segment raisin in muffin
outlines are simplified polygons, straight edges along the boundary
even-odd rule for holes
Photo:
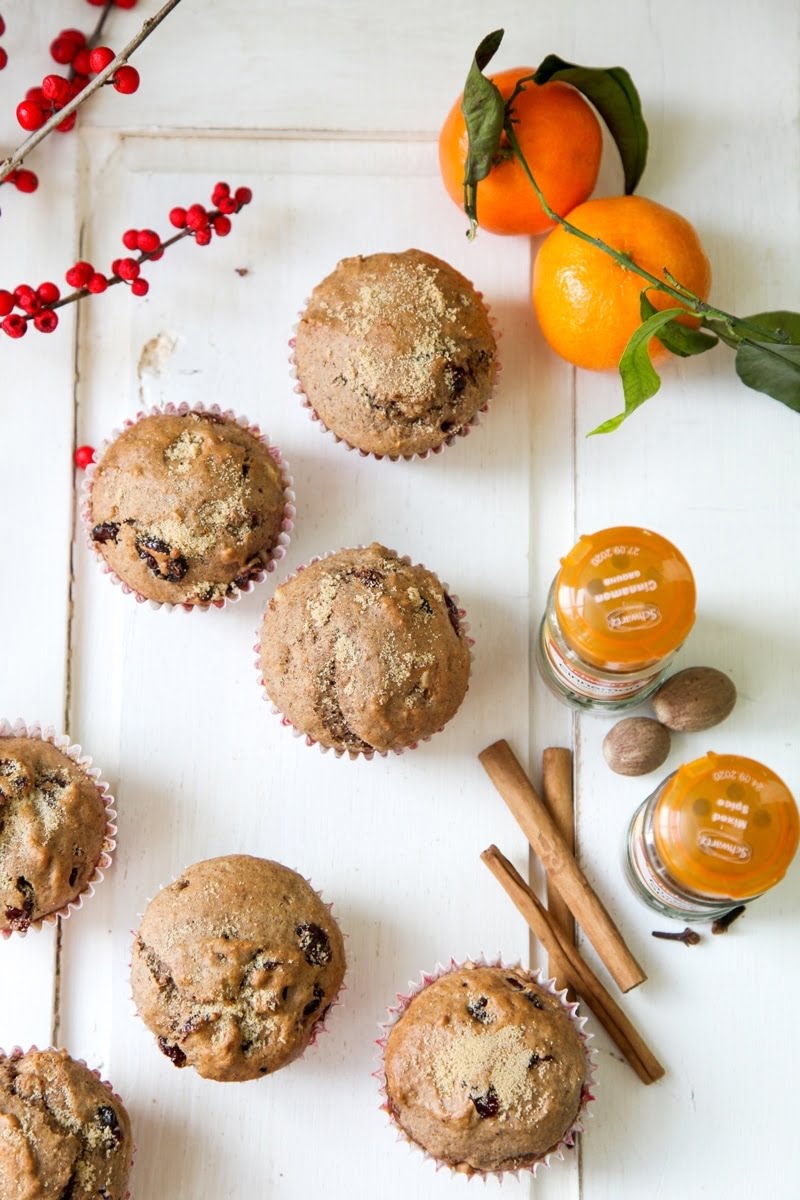
[[[346,970],[342,935],[327,906],[301,876],[278,863],[244,855],[232,855],[196,863],[149,903],[135,940],[132,959],[132,991],[140,1016],[157,1038],[160,1050],[178,1067],[192,1065],[201,1076],[220,1081],[245,1081],[271,1073],[301,1056],[339,990]]]
[[[455,604],[432,571],[405,562],[380,544],[364,548],[346,549],[308,566],[278,588],[264,615],[260,643],[260,662],[265,690],[275,706],[298,730],[325,746],[355,754],[404,749],[439,730],[457,711],[467,690],[470,670],[469,643]]]
[[[381,456],[413,456],[438,447],[464,430],[489,399],[496,371],[497,348],[487,309],[470,282],[446,262],[413,248],[402,253],[384,253],[346,258],[315,288],[297,328],[294,356],[300,387],[324,424],[352,447]]]
[[[3,1200],[33,1200],[40,1197],[69,1200],[124,1200],[126,1192],[133,1150],[130,1119],[119,1098],[83,1064],[72,1059],[64,1050],[29,1051],[0,1057],[0,1195]]]
[[[102,790],[80,766],[50,742],[35,736],[0,736],[0,932],[26,932],[30,925],[59,910],[78,897],[88,885],[106,849],[108,814]]]
[[[124,430],[106,449],[92,474],[87,519],[92,545],[122,582],[148,600],[192,606],[209,604],[234,595],[254,577],[262,573],[275,554],[286,517],[288,476],[281,472],[280,458],[248,429],[216,413],[191,411],[184,413],[163,412],[144,417]]]
[[[581,1106],[587,1074],[587,1060],[582,1040],[560,1001],[533,982],[523,970],[470,964],[438,978],[413,997],[389,1033],[385,1047],[385,1074],[388,1111],[407,1136],[437,1160],[465,1173],[516,1170],[531,1165],[555,1148],[574,1125]]]

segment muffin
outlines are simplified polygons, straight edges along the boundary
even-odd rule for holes
[[[5,1200],[33,1200],[38,1197],[68,1200],[122,1200],[126,1195],[133,1149],[130,1121],[122,1102],[96,1074],[61,1050],[30,1051],[0,1057],[0,1196]]]
[[[402,750],[439,731],[458,709],[467,691],[470,671],[470,644],[457,607],[432,571],[412,565],[378,543],[365,548],[346,549],[309,565],[277,589],[265,612],[260,637],[260,663],[265,691],[275,706],[298,730],[325,747],[354,754]]]
[[[413,249],[400,253],[383,253],[344,259],[314,290],[296,330],[294,357],[299,384],[313,410],[337,437],[365,452],[393,457],[424,454],[466,431],[490,397],[496,371],[497,348],[487,308],[470,282],[447,263],[425,252]]]
[[[339,990],[346,970],[342,935],[327,906],[303,878],[279,863],[245,855],[231,855],[197,863],[155,896],[146,909],[134,945],[132,959],[132,993],[141,1018],[157,1038],[160,1050],[178,1067],[192,1065],[202,1077],[224,1082],[250,1080],[276,1071],[302,1055]]]
[[[581,1107],[587,1075],[587,1059],[581,1035],[559,999],[539,986],[522,969],[469,964],[436,978],[413,997],[390,1030],[385,1043],[385,1081],[388,1111],[407,1137],[438,1161],[464,1173],[512,1171],[531,1166],[558,1147],[572,1130]]]
[[[109,815],[103,789],[82,767],[51,742],[36,736],[0,736],[0,933],[25,932],[33,924],[63,909],[89,886],[99,864],[107,865],[106,852],[114,845],[107,840]]]
[[[261,578],[273,558],[282,555],[281,534],[291,514],[287,509],[289,479],[282,467],[279,453],[234,419],[209,411],[165,411],[148,415],[131,424],[105,449],[92,473],[86,515],[91,543],[113,573],[140,597],[159,602],[189,606],[214,604],[234,596],[254,578]]]

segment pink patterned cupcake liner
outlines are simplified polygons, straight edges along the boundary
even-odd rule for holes
[[[124,1100],[114,1089],[112,1084],[103,1078],[100,1071],[89,1067],[84,1059],[75,1059],[70,1055],[73,1061],[87,1069],[101,1084],[109,1093],[110,1097],[127,1110]],[[15,1045],[9,1053],[0,1048],[0,1061],[7,1059],[12,1060],[23,1058],[26,1054],[43,1052],[38,1046],[32,1044],[27,1051]],[[129,1178],[133,1171],[137,1148],[132,1139],[131,1154],[129,1166]],[[132,1193],[129,1185],[121,1200],[131,1200]],[[58,1047],[46,1047],[44,1052],[50,1051],[60,1052]]]
[[[444,725],[430,734],[403,748],[392,750],[345,750],[335,747],[326,746],[296,726],[271,700],[264,682],[261,655],[261,624],[256,631],[256,642],[253,648],[255,655],[255,666],[262,693],[272,715],[277,717],[281,725],[289,730],[295,738],[302,738],[309,747],[317,746],[322,754],[331,753],[338,759],[346,756],[352,761],[361,758],[371,762],[375,756],[386,758],[390,755],[399,756],[408,751],[415,750],[444,730]],[[460,605],[458,596],[451,592],[447,582],[440,581],[442,587],[456,606],[460,625],[469,647],[471,669],[474,662],[474,639],[469,635],[470,623],[466,620],[467,612]],[[309,566],[331,557],[340,551],[331,550],[324,554],[315,556],[292,572],[282,583],[288,583]],[[399,556],[395,550],[389,548],[389,553],[405,564],[412,565],[412,559],[407,555]],[[358,545],[356,549],[365,549],[365,545]],[[423,564],[415,564],[427,569]]]
[[[541,969],[530,970],[522,967],[518,962],[507,962],[500,956],[488,959],[482,954],[476,958],[468,957],[460,961],[451,957],[447,966],[437,963],[433,972],[420,972],[420,981],[409,981],[407,993],[397,993],[397,1004],[388,1008],[387,1019],[379,1024],[381,1035],[376,1041],[379,1064],[373,1075],[378,1084],[381,1110],[386,1113],[397,1134],[397,1140],[405,1142],[425,1159],[433,1163],[437,1172],[445,1167],[455,1174],[465,1173],[446,1161],[435,1158],[405,1133],[392,1116],[386,1084],[385,1052],[391,1030],[406,1010],[413,999],[435,981],[467,966],[498,967],[504,970],[513,969],[525,975],[535,984],[549,993],[558,1000],[582,1041],[586,1058],[587,1071],[582,1090],[580,1106],[574,1122],[561,1138],[557,1145],[528,1166],[502,1171],[487,1171],[473,1170],[467,1173],[469,1178],[476,1175],[482,1178],[527,1175],[535,1176],[540,1168],[548,1168],[554,1160],[565,1160],[564,1150],[574,1147],[576,1136],[586,1130],[582,1120],[592,1114],[587,1105],[594,1100],[596,1063],[589,1039],[594,1035],[585,1033],[586,1017],[578,1014],[578,1003],[568,1001],[566,989],[558,991],[555,979],[546,977]]]
[[[278,447],[272,444],[257,424],[251,424],[245,416],[238,416],[230,409],[223,410],[217,405],[189,404],[185,402],[177,406],[171,403],[139,411],[133,419],[126,419],[121,428],[114,428],[97,449],[94,462],[87,467],[81,489],[80,509],[87,545],[112,583],[120,587],[123,593],[133,595],[138,603],[147,603],[153,610],[164,609],[170,612],[179,609],[187,612],[197,610],[206,611],[211,608],[222,609],[240,599],[241,595],[249,593],[274,570],[287,551],[296,516],[295,497],[289,466]],[[174,603],[151,600],[122,580],[106,562],[91,535],[92,527],[91,498],[94,475],[105,452],[120,434],[146,417],[157,415],[172,415],[183,416],[190,412],[209,415],[233,423],[246,430],[264,446],[280,469],[284,498],[284,512],[278,540],[263,568],[251,575],[245,583],[229,596],[204,603]]]
[[[489,395],[484,403],[471,418],[456,430],[444,437],[440,443],[426,451],[400,455],[382,454],[365,450],[352,444],[329,427],[314,407],[300,383],[295,356],[295,337],[291,336],[288,343],[289,349],[290,376],[294,383],[294,391],[299,396],[302,407],[308,411],[309,419],[317,424],[322,432],[330,435],[336,443],[340,443],[349,451],[353,451],[363,458],[372,458],[378,461],[385,459],[393,462],[402,461],[425,460],[440,453],[459,439],[467,436],[481,424],[481,416],[487,413],[502,370],[502,364],[496,356]],[[483,302],[496,343],[500,341],[502,335],[482,292],[476,292],[477,297]],[[297,328],[297,323],[292,328],[292,335],[296,334]],[[297,314],[302,319],[305,309]],[[307,297],[306,306],[311,301]]]
[[[92,766],[92,758],[84,754],[80,745],[71,743],[67,736],[57,734],[52,726],[42,726],[38,721],[29,725],[20,719],[13,723],[0,718],[0,751],[3,738],[24,738],[39,739],[49,742],[74,762],[94,784],[105,808],[106,825],[102,849],[93,873],[84,889],[63,907],[31,922],[25,928],[16,930],[0,929],[0,937],[7,939],[14,934],[23,938],[31,930],[38,930],[46,924],[53,925],[59,918],[66,919],[74,912],[82,908],[84,901],[93,895],[96,886],[103,881],[105,872],[111,867],[117,837],[116,812],[114,808],[114,799],[110,792],[108,783],[102,781],[100,768]]]
[[[345,962],[345,974],[337,992],[329,1002],[313,1025],[311,1034],[302,1053],[285,1065],[288,1067],[304,1058],[309,1049],[316,1046],[320,1036],[329,1033],[328,1018],[332,1010],[343,1005],[342,994],[349,989],[346,982],[347,962]],[[314,887],[310,879],[294,868],[288,868],[304,879],[323,903],[335,921],[345,942],[349,941],[349,934],[343,930],[340,923],[333,913],[334,903],[325,901],[322,891]],[[155,893],[147,898],[145,905],[145,911],[155,896],[179,879],[184,872],[180,871],[168,883],[160,885]],[[128,994],[131,1013],[144,1024],[148,1032],[152,1033],[141,1017],[130,987]],[[133,945],[138,935],[138,929],[130,931],[132,939],[131,952],[128,962],[128,975],[129,985],[131,978]],[[144,911],[136,913],[139,927],[144,916]]]

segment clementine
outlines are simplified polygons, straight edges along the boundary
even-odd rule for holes
[[[594,246],[559,227],[550,233],[539,248],[534,267],[532,300],[545,339],[556,352],[572,364],[589,369],[600,370],[616,367],[629,339],[641,322],[640,295],[647,282]],[[694,228],[684,217],[654,201],[634,194],[587,201],[568,214],[569,222],[626,255],[661,281],[665,279],[664,270],[702,299],[708,298],[711,280],[710,264]],[[651,289],[647,296],[657,310],[677,306],[676,299]],[[650,357],[657,358],[669,353],[655,338],[650,343]],[[683,324],[698,325],[696,317],[677,317]]]
[[[588,198],[595,185],[603,146],[600,125],[595,113],[579,92],[567,84],[552,82],[540,86],[530,82],[514,102],[515,131],[524,155],[549,204],[561,216]],[[545,215],[526,176],[504,141],[495,165],[478,186],[478,223],[483,229],[500,234],[540,234],[552,228],[554,223]],[[445,188],[458,206],[463,208],[463,177],[468,148],[468,137],[459,97],[445,120],[439,139],[439,162]],[[533,74],[536,68],[514,68],[491,77],[505,101],[509,98],[519,78]]]

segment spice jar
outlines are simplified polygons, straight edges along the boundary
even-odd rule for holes
[[[798,846],[800,819],[795,801],[783,781],[764,765],[743,756],[710,754],[688,763],[666,778],[634,814],[627,834],[626,875],[636,894],[651,907],[671,917],[688,921],[715,918],[738,904],[756,898],[783,879]]]
[[[550,589],[537,645],[538,664],[544,680],[557,697],[573,708],[613,712],[636,706],[657,688],[669,665],[694,624],[696,591],[690,566],[675,546],[657,533],[637,527],[613,527],[582,538],[564,559]]]

